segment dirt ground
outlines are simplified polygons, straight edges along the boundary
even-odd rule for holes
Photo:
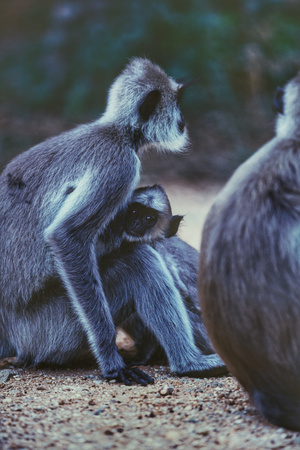
[[[140,367],[155,378],[155,383],[146,387],[136,386],[127,387],[116,383],[103,381],[96,367],[76,369],[21,369],[16,366],[13,358],[0,361],[0,449],[37,449],[48,448],[73,450],[120,449],[198,449],[283,449],[300,448],[300,434],[270,425],[261,418],[249,402],[246,394],[231,376],[209,379],[172,378],[166,366]],[[221,185],[212,182],[195,185],[164,183],[172,204],[174,214],[185,214],[185,219],[179,235],[192,245],[199,249],[201,229],[208,210]],[[119,348],[128,349],[133,343],[121,332],[118,336]]]

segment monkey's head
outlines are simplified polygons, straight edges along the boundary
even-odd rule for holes
[[[165,73],[161,68],[147,59],[139,58],[134,58],[124,69],[122,73],[116,78],[109,91],[107,105],[103,120],[117,124],[133,131],[139,148],[147,147],[153,145],[159,148],[174,151],[180,151],[188,144],[187,132],[184,119],[179,106],[179,100],[186,85],[179,84]]]
[[[125,240],[133,242],[146,242],[150,243],[153,241],[171,237],[175,235],[183,216],[172,216],[171,206],[167,195],[164,189],[159,185],[155,185],[150,187],[143,187],[135,190],[133,194],[131,203],[128,206],[125,216],[124,226],[125,232]]]
[[[299,130],[300,120],[300,71],[297,76],[287,83],[284,88],[278,87],[276,93],[273,104],[273,108],[279,113],[278,115],[276,127],[277,134],[281,137],[290,137],[295,134]]]

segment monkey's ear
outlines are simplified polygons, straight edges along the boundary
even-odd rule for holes
[[[183,218],[183,216],[177,215],[176,216],[172,216],[170,221],[168,230],[166,231],[165,236],[167,238],[169,238],[173,236],[177,233],[180,223]]]
[[[149,92],[143,100],[139,107],[139,113],[141,117],[144,122],[148,121],[149,118],[156,108],[161,98],[161,94],[159,90],[154,90],[150,92]]]

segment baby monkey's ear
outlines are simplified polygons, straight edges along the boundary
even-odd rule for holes
[[[184,216],[176,215],[171,217],[168,229],[165,234],[165,238],[169,238],[173,236],[177,233],[180,223]]]

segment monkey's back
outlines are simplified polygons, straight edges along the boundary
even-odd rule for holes
[[[117,178],[120,192],[115,194],[122,196],[129,188],[136,176],[137,168],[137,158],[133,148],[119,131],[95,122],[92,124],[79,126],[75,129],[49,139],[23,153],[11,161],[0,176],[0,266],[1,274],[0,296],[3,302],[11,301],[19,295],[24,301],[34,289],[40,287],[42,280],[56,273],[52,256],[44,236],[45,230],[52,222],[69,195],[77,189],[84,177],[92,173],[104,199],[106,191],[110,194],[109,189],[102,181],[109,178],[112,185]],[[111,212],[107,206],[107,217]],[[106,177],[108,171],[111,177]]]
[[[201,248],[199,290],[204,321],[215,348],[228,367],[247,389],[259,408],[274,422],[296,428],[290,414],[283,420],[280,408],[276,408],[277,403],[298,410],[297,421],[300,417],[300,384],[299,380],[300,362],[300,287],[299,282],[300,260],[300,146],[298,141],[273,139],[239,168],[217,198],[209,214],[204,227]],[[277,399],[277,395],[294,400],[286,403]]]

